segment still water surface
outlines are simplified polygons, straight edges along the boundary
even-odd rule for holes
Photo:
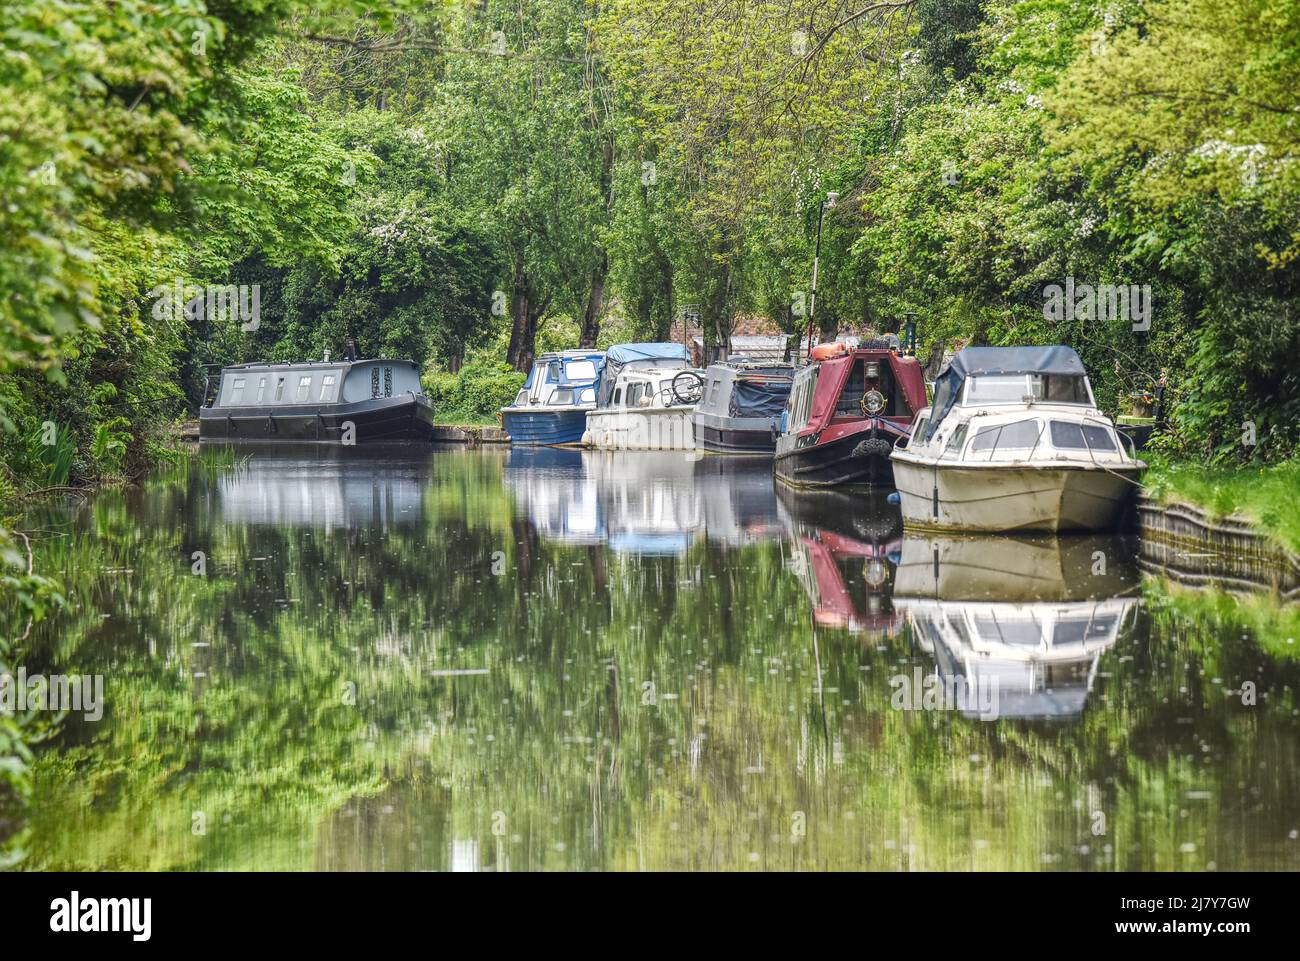
[[[796,494],[773,483],[769,461],[665,454],[459,449],[433,452],[257,454],[234,469],[185,471],[29,518],[27,527],[64,534],[41,540],[42,563],[64,574],[73,606],[44,625],[29,669],[104,675],[107,712],[98,724],[74,717],[38,757],[26,866],[55,869],[1083,869],[1300,869],[1300,668],[1293,639],[1274,637],[1139,572],[1132,541],[1102,538],[1024,541],[905,536],[894,507],[864,495]]]

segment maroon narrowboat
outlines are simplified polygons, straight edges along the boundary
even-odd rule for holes
[[[922,370],[915,357],[903,355],[885,341],[874,341],[855,349],[842,344],[823,344],[813,350],[810,362],[796,372],[775,454],[775,473],[782,481],[797,487],[825,487],[852,485],[893,488],[893,476],[890,455],[898,438],[907,436],[915,413],[928,404]]]

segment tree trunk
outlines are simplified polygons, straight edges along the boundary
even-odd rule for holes
[[[608,252],[602,245],[598,252],[598,261],[592,272],[590,287],[582,324],[579,346],[585,348],[595,348],[599,334],[601,312],[603,308],[604,288],[609,265]],[[612,191],[613,180],[614,146],[613,133],[607,131],[603,137],[600,180],[600,187],[605,210],[605,222],[609,223],[612,217],[613,196]]]
[[[591,275],[589,295],[584,312],[579,344],[583,348],[595,348],[600,330],[600,317],[603,305],[605,283],[608,270],[608,255],[602,252],[599,260]]]
[[[507,361],[515,370],[526,372],[531,369],[534,350],[536,329],[531,278],[517,269],[512,296],[512,328],[507,354]]]
[[[729,348],[732,318],[729,316],[728,307],[732,277],[729,263],[723,262],[720,267],[721,275],[716,277],[704,308],[705,316],[702,320],[703,333],[708,348],[713,348],[705,362],[711,360],[714,355],[721,356],[721,349]]]

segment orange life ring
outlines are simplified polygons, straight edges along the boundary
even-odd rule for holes
[[[847,355],[849,352],[849,348],[847,344],[840,342],[818,344],[811,350],[811,359],[815,361],[823,361]]]

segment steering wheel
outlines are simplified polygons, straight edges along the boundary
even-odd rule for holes
[[[675,375],[671,382],[671,393],[677,402],[685,405],[696,404],[701,400],[703,395],[704,381],[700,374],[691,370],[682,370]]]

